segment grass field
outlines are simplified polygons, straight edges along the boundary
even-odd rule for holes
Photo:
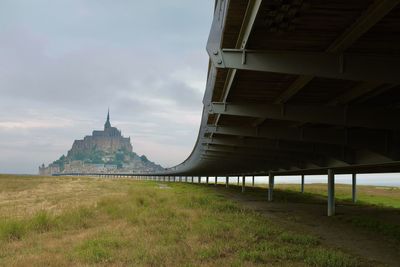
[[[386,207],[400,208],[400,187],[378,186],[372,186],[358,185],[357,188],[357,203],[370,205],[371,204]],[[352,201],[351,194],[351,185],[337,184],[335,187],[335,198],[349,203]],[[305,184],[305,192],[309,194],[327,196],[327,185],[321,184]],[[300,190],[300,186],[291,184],[280,184],[275,188],[297,192]]]
[[[121,179],[113,180],[77,177],[39,177],[0,175],[0,266],[88,266],[93,265],[106,266],[244,266],[372,266],[376,264],[348,253],[325,245],[318,237],[298,231],[289,230],[256,212],[242,207],[221,195],[211,187],[177,183],[165,184],[153,182],[144,182]]]

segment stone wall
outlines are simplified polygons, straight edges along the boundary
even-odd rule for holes
[[[95,131],[92,136],[87,136],[82,140],[75,140],[71,149],[66,156],[71,157],[76,155],[81,152],[90,151],[94,149],[104,151],[108,153],[114,153],[121,149],[130,152],[132,151],[132,146],[130,142],[130,138],[126,138],[121,135],[120,131],[113,127],[109,128],[104,131]]]

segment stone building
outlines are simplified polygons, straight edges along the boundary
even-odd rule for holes
[[[85,136],[83,140],[75,140],[72,147],[68,152],[67,157],[72,158],[82,152],[94,150],[94,149],[103,151],[107,153],[114,153],[120,150],[131,152],[132,150],[132,146],[130,141],[130,137],[125,138],[117,128],[111,126],[109,111],[108,113],[106,122],[104,126],[104,130],[96,130],[91,133],[93,134],[89,136]]]
[[[133,152],[130,137],[123,137],[120,130],[111,126],[110,119],[110,115],[108,110],[106,121],[104,125],[104,130],[94,130],[91,135],[85,136],[83,139],[74,141],[71,149],[68,151],[67,156],[62,156],[47,167],[44,164],[39,167],[39,175],[49,175],[67,173],[111,173],[115,172],[122,173],[145,173],[153,171],[158,171],[164,169],[160,166],[150,161],[144,156],[139,156]]]
[[[40,167],[39,165],[39,175],[45,176],[49,176],[55,174],[60,173],[60,166],[56,164],[50,164],[47,168],[43,163]]]

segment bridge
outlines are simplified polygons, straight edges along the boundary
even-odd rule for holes
[[[206,49],[209,55],[209,63],[201,123],[196,143],[190,155],[183,163],[159,173],[147,174],[128,174],[131,176],[176,181],[182,177],[190,177],[189,181],[194,181],[194,177],[210,176],[241,177],[250,176],[268,176],[268,200],[273,201],[274,178],[280,175],[299,175],[304,189],[304,175],[315,174],[327,174],[328,199],[327,204],[328,216],[335,215],[335,174],[352,174],[354,200],[356,192],[356,175],[360,173],[395,172],[400,171],[400,13],[399,0],[318,0],[314,1],[302,0],[216,0],[214,16]]]

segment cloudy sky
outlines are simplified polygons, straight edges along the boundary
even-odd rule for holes
[[[125,0],[0,0],[0,173],[36,173],[39,164],[51,162],[67,152],[75,139],[81,139],[95,129],[102,129],[108,106],[111,111],[111,123],[122,130],[123,135],[131,137],[135,153],[147,155],[150,159],[167,167],[180,163],[190,154],[197,136],[202,108],[201,101],[204,93],[208,58],[205,49],[213,12],[214,0],[169,0],[147,1]]]

